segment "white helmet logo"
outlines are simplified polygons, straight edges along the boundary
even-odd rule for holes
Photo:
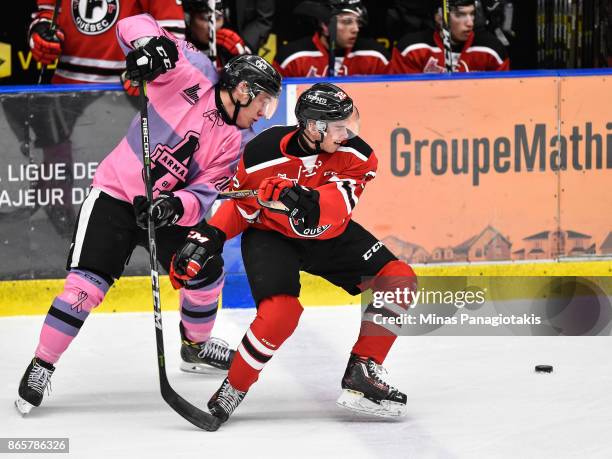
[[[341,101],[347,98],[347,94],[342,91],[339,91],[334,95]]]
[[[305,98],[312,102],[320,104],[327,104],[327,99],[322,97],[315,94],[308,94]]]
[[[262,59],[257,59],[254,64],[255,66],[261,70],[265,70],[267,69],[267,65],[265,61]]]

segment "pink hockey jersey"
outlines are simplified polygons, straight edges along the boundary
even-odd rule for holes
[[[209,58],[188,42],[177,39],[160,27],[150,15],[144,14],[120,20],[117,26],[118,41],[126,54],[133,48],[133,42],[139,38],[165,35],[177,44],[179,56],[176,66],[147,85],[150,144],[154,197],[161,191],[173,191],[183,204],[184,214],[177,224],[183,226],[192,226],[202,220],[216,198],[217,192],[223,190],[228,184],[235,171],[245,145],[254,135],[253,129],[241,129],[228,123],[227,115],[219,110],[220,98],[215,86],[217,74]],[[120,200],[131,202],[136,195],[145,195],[143,176],[142,147],[139,115],[133,119],[126,135],[119,144],[99,165],[93,180],[93,186]]]

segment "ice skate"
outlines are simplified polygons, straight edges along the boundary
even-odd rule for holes
[[[23,415],[27,414],[35,407],[39,407],[43,399],[45,389],[50,390],[50,379],[55,369],[53,365],[43,361],[37,358],[33,358],[26,370],[21,380],[18,391],[19,397],[15,402],[16,409]]]
[[[221,386],[210,399],[207,405],[212,415],[220,419],[222,423],[226,422],[233,412],[242,401],[246,395],[246,392],[240,391],[234,388],[229,382],[228,378],[225,378]]]
[[[230,349],[226,341],[216,338],[211,338],[205,342],[197,343],[189,340],[185,335],[183,326],[181,322],[180,329],[182,342],[181,349],[181,355],[182,361],[180,366],[181,370],[188,372],[206,374],[216,374],[228,371],[232,361],[235,351]]]
[[[385,370],[372,359],[351,354],[342,382],[342,393],[336,403],[342,407],[361,413],[387,417],[398,417],[406,415],[406,405],[407,397],[397,389],[389,385],[380,378],[381,373]]]

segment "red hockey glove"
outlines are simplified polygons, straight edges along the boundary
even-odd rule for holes
[[[262,201],[277,201],[280,199],[280,195],[283,190],[286,189],[292,188],[294,185],[293,181],[279,177],[269,177],[261,181],[258,191],[258,199]]]
[[[61,45],[64,40],[64,33],[58,29],[51,31],[51,22],[43,20],[32,27],[30,37],[29,43],[34,59],[44,65],[51,65],[60,55],[62,50]]]
[[[231,56],[242,55],[250,52],[246,46],[244,41],[237,33],[230,29],[227,28],[223,28],[216,31],[216,40],[217,46],[225,49]]]
[[[294,185],[293,181],[277,177],[272,177],[262,180],[258,192],[258,201],[279,201],[286,207],[287,211],[282,213],[288,214],[290,218],[297,220],[303,219],[305,228],[317,228],[320,218],[319,191],[298,185]]]
[[[125,70],[120,76],[121,82],[124,90],[129,96],[133,96],[135,97],[139,96],[139,87],[137,83],[127,78],[127,73]]]

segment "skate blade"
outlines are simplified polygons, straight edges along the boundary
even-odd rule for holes
[[[346,389],[344,389],[336,402],[338,406],[363,414],[372,415],[389,418],[395,418],[402,417],[407,415],[407,408],[405,404],[398,403],[393,401],[383,400],[378,404],[371,401],[363,396],[363,393]]]
[[[25,400],[21,398],[19,398],[15,400],[15,406],[19,413],[23,416],[27,415],[34,407],[35,406],[31,404]]]
[[[185,372],[201,374],[216,375],[220,375],[227,374],[228,370],[222,369],[206,364],[191,363],[185,362],[181,362],[180,369]]]

